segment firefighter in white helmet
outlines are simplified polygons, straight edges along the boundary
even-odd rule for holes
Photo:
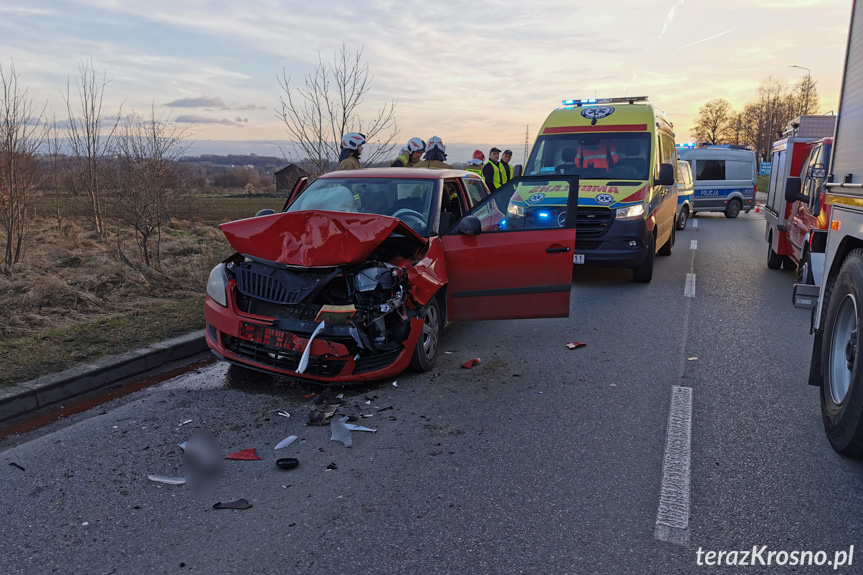
[[[414,167],[427,168],[452,169],[452,165],[445,163],[446,157],[446,149],[445,145],[439,137],[434,136],[428,140],[424,159],[415,164]]]
[[[339,170],[347,170],[362,169],[359,159],[362,152],[362,147],[366,140],[364,135],[357,132],[351,132],[344,135],[341,142],[341,149]]]
[[[405,147],[400,152],[399,156],[391,163],[390,167],[411,167],[419,161],[422,156],[422,154],[426,149],[426,143],[420,138],[415,137],[410,139]]]

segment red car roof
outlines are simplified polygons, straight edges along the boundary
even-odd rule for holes
[[[387,178],[410,179],[426,179],[430,180],[448,178],[459,178],[467,176],[480,177],[475,174],[464,170],[448,169],[413,168],[395,168],[383,167],[381,168],[370,168],[358,170],[349,170],[329,172],[319,177],[324,179],[331,178]]]

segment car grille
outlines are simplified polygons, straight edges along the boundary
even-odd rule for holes
[[[333,270],[328,269],[316,270],[306,269],[301,272],[295,272],[277,268],[257,262],[244,262],[231,269],[235,274],[238,291],[246,296],[278,304],[296,304],[302,301],[323,281],[332,276]]]
[[[579,206],[576,218],[576,238],[581,239],[600,237],[605,234],[613,219],[613,214],[611,209],[602,207],[593,207]]]
[[[355,374],[365,373],[381,369],[390,365],[397,359],[402,352],[402,350],[395,350],[395,351],[384,353],[384,354],[361,358],[356,361],[356,365],[354,369]]]
[[[226,349],[237,356],[263,366],[273,367],[285,371],[296,372],[302,353],[294,350],[287,350],[270,348],[254,342],[222,334],[222,338]],[[323,377],[336,377],[344,370],[345,362],[341,360],[324,360],[311,356],[304,374]]]
[[[284,304],[274,303],[264,300],[244,295],[238,291],[236,301],[238,309],[246,313],[261,316],[276,318],[284,318],[295,319],[305,321],[314,321],[322,306],[318,304]]]

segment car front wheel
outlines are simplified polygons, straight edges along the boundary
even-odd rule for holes
[[[411,363],[411,368],[416,371],[424,372],[432,369],[439,353],[439,347],[445,321],[443,317],[441,306],[436,296],[429,301],[424,310],[422,331],[416,345]]]
[[[643,283],[647,283],[651,281],[655,258],[655,239],[651,233],[648,240],[648,244],[646,248],[647,253],[644,262],[639,266],[632,269],[632,277],[634,282]]]
[[[688,221],[689,213],[689,208],[685,205],[678,216],[677,223],[677,230],[682,231],[684,230]]]

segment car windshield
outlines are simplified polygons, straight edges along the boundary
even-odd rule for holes
[[[285,211],[323,210],[387,215],[398,218],[422,236],[428,237],[428,225],[438,180],[398,178],[345,178],[321,178],[313,182]]]
[[[540,136],[534,146],[524,175],[577,174],[582,180],[612,178],[618,179],[647,180],[649,176],[650,152],[650,133],[592,133],[590,134],[564,134]]]

